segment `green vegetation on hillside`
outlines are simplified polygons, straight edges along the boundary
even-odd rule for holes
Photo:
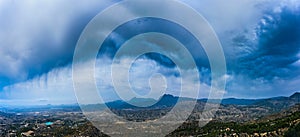
[[[192,135],[212,137],[219,136],[223,136],[242,135],[240,134],[247,135],[258,135],[277,136],[281,136],[285,135],[287,137],[299,137],[300,135],[300,112],[298,111],[287,116],[283,116],[279,118],[273,120],[255,121],[243,123],[232,122],[228,122],[212,121],[203,127],[198,127],[197,123],[186,123],[183,125],[178,129],[171,134],[171,136],[188,136]]]

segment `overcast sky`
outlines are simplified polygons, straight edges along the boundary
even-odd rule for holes
[[[0,103],[5,105],[34,104],[67,104],[76,102],[72,79],[72,59],[77,40],[85,27],[97,14],[109,6],[117,2],[116,0],[55,0],[37,1],[31,0],[27,1],[8,0],[0,2]],[[248,98],[262,98],[278,96],[289,96],[300,89],[300,0],[230,0],[225,3],[219,0],[181,0],[195,9],[207,19],[214,29],[219,38],[225,53],[227,68],[227,83],[224,97]],[[150,30],[160,30],[182,40],[186,46],[191,49],[196,61],[200,76],[200,93],[198,98],[208,97],[210,86],[210,67],[205,53],[197,41],[190,37],[182,38],[181,35],[189,34],[185,29],[168,21],[156,19],[141,19],[124,24],[109,36],[97,59],[96,70],[96,78],[99,92],[109,101],[118,99],[115,93],[108,73],[109,65],[116,50],[132,35]],[[150,97],[156,98],[161,94],[160,90],[165,88],[167,93],[177,95],[180,90],[180,78],[175,63],[166,57],[156,54],[148,54],[138,58],[130,70],[130,82],[133,89],[141,94],[146,94],[152,89],[156,94]],[[128,57],[120,58],[119,67],[121,68],[128,61]],[[149,40],[145,39],[149,46],[159,46]],[[157,75],[152,75],[158,73],[162,74],[164,79]],[[82,64],[82,69],[91,69],[86,67]],[[197,84],[192,81],[188,81],[189,84]],[[167,87],[161,83],[165,82]],[[193,73],[188,76],[193,77]],[[110,17],[114,19],[119,17]],[[184,96],[191,97],[188,94]]]

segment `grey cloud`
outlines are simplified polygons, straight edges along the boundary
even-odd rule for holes
[[[278,77],[288,77],[297,76],[299,72],[295,68],[291,67],[292,64],[299,60],[298,54],[300,49],[300,26],[299,28],[300,20],[300,8],[295,11],[286,7],[282,7],[280,12],[273,12],[273,11],[266,13],[258,25],[256,29],[256,37],[257,37],[254,41],[248,40],[244,37],[240,37],[236,39],[238,42],[243,43],[244,48],[246,52],[241,52],[237,70],[248,75],[249,76],[255,78],[259,78],[272,79]]]
[[[227,89],[230,93],[226,95],[233,97],[238,96],[247,98],[281,96],[288,95],[300,90],[299,86],[295,85],[297,84],[300,72],[298,63],[299,61],[300,39],[299,41],[300,33],[300,29],[298,24],[300,24],[300,15],[299,13],[300,7],[294,5],[299,5],[300,1],[295,1],[293,5],[288,1],[280,1],[280,2],[264,5],[260,5],[259,7],[264,9],[262,18],[257,22],[257,26],[241,32],[235,36],[232,42],[234,52],[233,57],[236,57],[236,62],[229,62],[231,65],[229,72],[233,79],[228,82]]]
[[[10,82],[3,85],[11,84],[29,79],[47,72],[56,67],[66,65],[71,62],[74,48],[78,38],[87,23],[100,11],[115,2],[107,0],[103,1],[91,0],[82,2],[82,0],[70,1],[49,0],[47,1],[9,1],[1,2],[0,9],[0,26],[1,24],[0,33],[0,77],[9,79]]]

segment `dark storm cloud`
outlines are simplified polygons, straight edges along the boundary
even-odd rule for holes
[[[64,1],[55,0],[39,2],[8,1],[0,2],[0,59],[0,78],[2,82],[0,82],[0,89],[4,86],[18,82],[28,80],[46,73],[55,68],[64,66],[71,63],[75,46],[78,39],[82,31],[86,25],[95,15],[106,7],[115,2],[106,0],[104,1],[90,0],[84,3],[80,0],[70,1]]]
[[[256,38],[254,41],[243,36],[236,37],[235,40],[236,44],[243,47],[243,50],[239,51],[240,55],[238,66],[236,69],[237,72],[245,74],[253,78],[262,78],[266,80],[271,80],[278,77],[283,78],[287,78],[295,76],[299,74],[298,68],[293,67],[292,64],[299,60],[300,38],[300,9],[290,9],[286,7],[282,7],[280,11],[268,11],[263,18],[259,24],[255,31]]]
[[[198,67],[209,67],[209,63],[206,54],[199,41],[189,32],[183,27],[173,22],[168,21],[163,19],[153,18],[138,18],[140,19],[133,20],[124,24],[120,26],[111,33],[104,42],[99,52],[98,56],[107,56],[113,58],[116,52],[117,52],[121,45],[125,43],[126,41],[139,34],[151,32],[156,32],[163,33],[169,35],[173,37],[182,43],[187,48],[194,58]],[[149,58],[156,61],[162,65],[168,67],[175,67],[175,64],[168,58],[159,54],[152,54],[150,53],[145,56]],[[152,44],[146,46],[152,46],[152,48],[162,48],[157,45],[150,45]],[[145,42],[151,43],[151,40],[145,38]],[[140,46],[145,46],[144,44]]]
[[[39,98],[52,100],[52,103],[64,103],[68,100],[75,100],[72,82],[72,68],[68,65],[71,61],[74,48],[77,40],[83,28],[98,12],[116,2],[108,0],[91,0],[83,2],[82,0],[55,0],[30,2],[24,1],[0,1],[0,88],[5,87],[0,93],[0,99],[10,99],[13,103],[17,99],[34,100]],[[299,84],[300,68],[299,40],[300,34],[299,25],[299,0],[283,0],[279,1],[269,0],[230,0],[225,3],[218,0],[203,0],[199,1],[189,0],[183,0],[205,17],[215,30],[223,46],[228,67],[228,82],[225,97],[238,97],[246,98],[269,97],[280,95],[289,95],[300,90]],[[209,63],[206,55],[200,44],[192,38],[189,33],[179,26],[162,20],[149,20],[141,19],[124,24],[111,34],[105,42],[103,48],[99,53],[111,58],[99,58],[99,66],[107,68],[108,62],[122,44],[136,34],[144,32],[160,32],[171,35],[178,40],[189,49],[197,63],[200,77],[206,96],[210,91],[210,74]],[[175,69],[174,63],[166,57],[156,54],[146,54],[135,66],[133,81],[141,82],[146,81],[146,86],[142,84],[142,88],[149,87],[147,81],[150,76],[146,72],[157,70],[167,77],[176,81],[179,75]],[[102,82],[106,82],[110,75],[102,69],[96,69],[100,71],[98,76]],[[110,83],[105,83],[102,89],[109,97],[112,89]],[[136,14],[142,11],[128,9],[130,13]],[[145,39],[145,42],[152,43],[150,39]],[[169,82],[175,86],[180,84]],[[170,13],[170,15],[176,16],[176,13]],[[159,48],[154,43],[154,48]],[[112,21],[118,17],[112,17]]]
[[[260,6],[258,8],[263,7],[263,15],[254,28],[247,28],[243,31],[233,33],[233,39],[231,44],[233,45],[232,54],[227,61],[228,67],[228,72],[231,76],[231,80],[228,80],[227,87],[228,92],[227,96],[234,97],[238,96],[244,98],[254,98],[261,97],[263,98],[277,96],[287,96],[292,94],[296,91],[300,90],[296,83],[299,83],[300,67],[299,58],[300,60],[300,29],[298,24],[300,24],[300,10],[299,1],[281,1],[278,3],[271,3]]]

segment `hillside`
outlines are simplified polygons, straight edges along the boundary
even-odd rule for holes
[[[219,106],[213,102],[219,100],[210,100],[210,102],[202,99],[198,100],[193,112],[183,125],[169,135],[172,136],[213,136],[211,137],[220,136],[239,136],[243,137],[252,136],[286,136],[299,135],[300,110],[299,93],[296,93],[288,97],[277,97],[265,99],[253,100],[228,98],[223,100],[218,109],[203,111],[205,106]],[[94,127],[85,119],[77,105],[52,106],[48,105],[43,107],[26,108],[18,109],[5,108],[11,113],[5,113],[0,111],[0,121],[3,125],[0,134],[3,135],[16,128],[19,129],[18,132],[23,132],[24,128],[21,123],[24,121],[30,121],[31,125],[36,125],[36,119],[41,122],[47,122],[44,120],[58,121],[59,125],[58,125],[51,131],[51,135],[59,133],[72,136],[72,131],[76,131],[76,135],[80,133],[92,133],[96,135],[104,135]],[[105,111],[107,111],[105,105],[109,107],[112,112],[130,121],[135,121],[139,122],[157,119],[162,117],[168,113],[177,102],[180,99],[184,104],[189,105],[193,99],[189,98],[181,98],[170,95],[163,95],[156,104],[148,107],[136,107],[129,104],[132,103],[148,104],[153,102],[156,100],[144,98],[133,98],[127,103],[123,101],[115,101],[104,104],[92,104],[83,106],[84,110],[87,111],[103,110],[102,118],[107,118]],[[199,120],[212,118],[210,122],[203,127],[199,127]],[[41,128],[34,130],[40,134],[48,133],[46,128]],[[17,125],[22,125],[21,128],[16,126],[12,127],[8,126],[13,122]],[[74,125],[70,128],[64,127],[61,125]],[[49,114],[56,118],[47,117]],[[83,126],[77,126],[78,122]],[[23,115],[18,115],[19,113]],[[60,121],[65,121],[61,123]]]
[[[203,127],[199,127],[197,122],[193,121],[194,122],[187,122],[171,134],[169,136],[179,136],[186,137],[195,135],[200,136],[211,137],[215,137],[219,136],[224,137],[254,137],[299,137],[300,135],[299,129],[300,125],[300,103],[290,108],[279,113],[264,117],[258,120],[254,121],[250,121],[243,123],[233,122],[219,121],[213,120]]]

